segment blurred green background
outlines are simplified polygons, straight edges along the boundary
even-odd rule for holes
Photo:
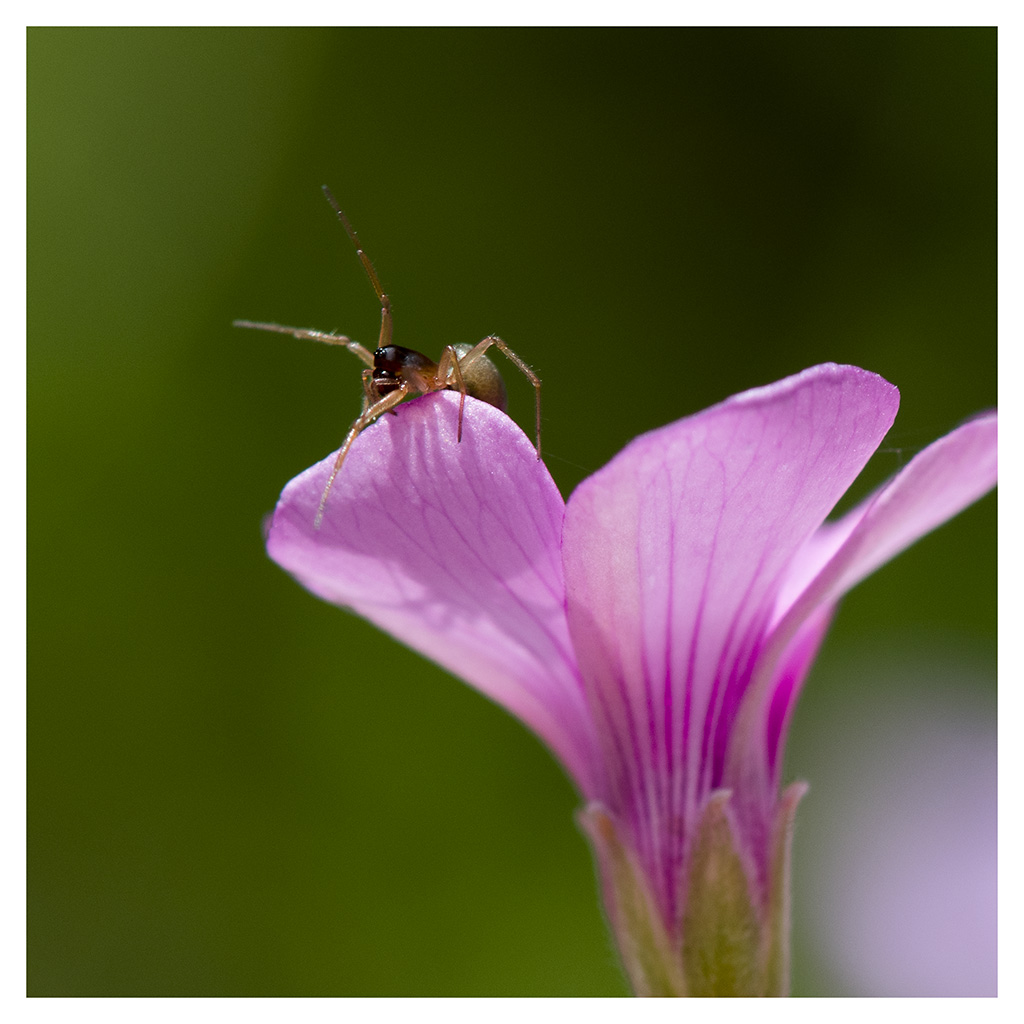
[[[544,452],[564,495],[638,433],[821,361],[851,362],[879,372],[902,389],[902,413],[858,494],[964,418],[996,403],[996,32],[984,29],[695,30],[33,29],[28,32],[29,390],[29,993],[49,996],[624,995],[597,902],[590,854],[572,819],[577,796],[543,747],[503,711],[361,621],[310,597],[264,557],[259,524],[288,479],[336,447],[359,406],[359,364],[342,351],[229,326],[236,316],[342,331],[372,345],[379,325],[379,305],[318,186],[330,184],[358,230],[394,303],[396,342],[428,352],[497,331],[544,379]],[[845,601],[797,716],[785,775],[811,781],[796,842],[795,994],[835,994],[838,984],[810,936],[800,907],[828,897],[802,888],[801,865],[814,854],[815,773],[847,726],[835,703],[853,687],[892,723],[893,656],[971,663],[959,687],[995,714],[995,499],[990,496],[865,583]],[[531,388],[510,372],[511,413],[529,427]]]

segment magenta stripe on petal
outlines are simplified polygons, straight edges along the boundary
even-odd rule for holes
[[[787,565],[864,466],[893,421],[898,405],[898,390],[877,375],[855,368],[828,364],[732,398],[712,408],[640,437],[578,488],[568,503],[564,541],[569,624],[609,769],[609,806],[636,831],[637,846],[667,900],[682,852],[682,834],[699,801],[720,781],[725,742],[735,709],[747,683]]]
[[[765,639],[755,687],[747,691],[747,728],[733,730],[727,784],[737,790],[737,808],[749,833],[764,827],[773,807],[786,728],[812,660],[837,602],[850,588],[902,550],[978,499],[995,485],[997,476],[997,417],[994,413],[980,416],[933,443],[853,511],[817,530],[792,560],[772,615],[772,629]],[[762,768],[766,759],[773,771],[767,776]]]

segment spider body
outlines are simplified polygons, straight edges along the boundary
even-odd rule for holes
[[[540,382],[533,370],[497,336],[491,335],[474,345],[465,344],[447,345],[437,363],[418,351],[391,344],[392,318],[389,298],[383,291],[373,265],[359,245],[357,236],[328,188],[323,186],[325,195],[355,246],[359,257],[381,304],[381,329],[377,349],[372,353],[359,343],[341,335],[268,323],[239,320],[234,321],[235,326],[276,332],[345,347],[365,364],[362,374],[363,400],[361,413],[353,423],[336,457],[332,471],[324,488],[314,522],[314,528],[319,529],[331,488],[356,437],[382,414],[391,411],[405,398],[447,389],[460,391],[457,440],[461,441],[465,397],[469,395],[505,411],[507,402],[504,383],[497,368],[485,353],[493,346],[501,350],[534,385],[536,398],[536,452],[540,459]]]
[[[374,351],[372,383],[379,395],[383,396],[404,386],[409,393],[425,393],[445,389],[460,390],[456,379],[446,377],[437,363],[418,351],[393,345]],[[449,347],[454,354],[448,365],[453,366],[458,361],[466,395],[485,401],[504,412],[507,407],[507,397],[504,382],[495,364],[485,355],[479,354],[472,363],[467,363],[465,359],[475,346],[461,343]],[[500,339],[492,338],[495,343]]]

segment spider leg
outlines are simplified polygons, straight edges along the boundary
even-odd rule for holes
[[[526,376],[535,388],[536,428],[536,449],[538,460],[541,456],[541,422],[540,399],[541,382],[533,370],[499,337],[495,335],[491,335],[482,340],[477,344],[459,360],[462,367],[466,367],[485,354],[488,348],[495,345]]]
[[[393,326],[390,305],[390,300],[386,294],[381,294],[382,312],[381,330],[379,335],[378,348],[385,348],[391,344]]]
[[[334,465],[323,491],[314,521],[314,529],[320,529],[329,493],[348,453],[357,436],[378,417],[391,409],[406,397],[407,391],[401,387],[370,404],[353,423],[335,460]],[[363,398],[365,403],[370,393],[368,388]]]
[[[380,395],[373,383],[373,371],[367,368],[362,371],[361,376],[363,392],[362,403],[360,418],[365,415],[368,409],[380,399]]]
[[[244,320],[234,320],[233,326],[267,331],[285,334],[301,339],[309,339],[328,344],[344,346],[371,368],[374,364],[374,357],[364,346],[344,336],[308,329],[303,329],[271,323],[255,322]]]
[[[454,378],[456,386],[460,393],[460,399],[457,430],[457,442],[461,443],[461,438],[464,408],[467,391],[458,355],[454,347],[448,344],[444,350],[438,365],[438,380],[447,384],[450,378]]]
[[[391,344],[392,332],[392,318],[389,298],[384,292],[373,264],[363,249],[355,231],[329,188],[324,184],[321,189],[355,247],[359,259],[382,306],[382,320],[378,348],[385,348]]]

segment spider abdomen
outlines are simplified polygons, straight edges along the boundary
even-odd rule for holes
[[[469,364],[461,368],[467,394],[488,403],[504,412],[507,407],[506,389],[500,373],[494,363],[485,355],[481,354]],[[453,346],[460,360],[475,346],[469,344],[461,343]],[[458,389],[457,384],[449,383],[448,388]]]

